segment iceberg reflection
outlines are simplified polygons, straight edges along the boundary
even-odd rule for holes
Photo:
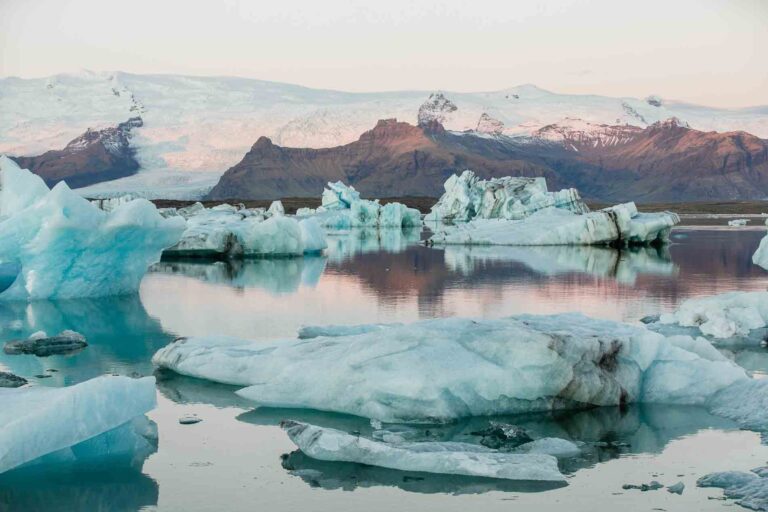
[[[476,272],[478,268],[490,262],[518,262],[536,273],[549,276],[570,273],[580,273],[603,277],[611,277],[622,283],[632,284],[640,274],[649,274],[671,276],[677,272],[677,267],[672,261],[667,247],[636,247],[620,249],[595,246],[522,246],[518,247],[498,246],[445,246],[445,265],[453,271],[468,275]]]

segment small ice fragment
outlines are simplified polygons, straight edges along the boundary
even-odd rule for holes
[[[682,495],[685,488],[685,484],[681,481],[677,482],[677,483],[667,487],[667,491],[670,493],[679,494],[677,495]]]
[[[190,415],[185,415],[180,418],[179,419],[179,423],[183,425],[187,425],[194,424],[198,423],[202,421],[202,418],[200,418],[196,415],[192,414]]]

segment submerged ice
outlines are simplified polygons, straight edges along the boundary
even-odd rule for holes
[[[704,340],[683,336],[667,337],[640,327],[572,315],[519,316],[499,320],[441,319],[400,326],[377,326],[347,334],[270,342],[255,342],[223,337],[183,338],[159,351],[152,360],[157,365],[187,375],[246,387],[237,393],[263,406],[305,408],[346,413],[391,422],[435,421],[464,417],[595,406],[621,405],[633,402],[708,405],[715,394],[735,383],[749,380],[745,372]]]
[[[52,388],[36,386],[0,390],[0,474],[44,455],[70,447],[116,428],[155,408],[155,379],[151,377],[135,379],[125,377],[103,376],[72,386],[61,388]]]
[[[345,462],[354,462],[398,470],[483,477],[514,480],[564,482],[565,478],[559,471],[556,457],[541,453],[503,453],[473,444],[449,442],[384,443],[330,428],[326,428],[294,421],[285,421],[282,425],[290,438],[304,454],[319,460]]]
[[[183,219],[164,219],[150,202],[140,199],[121,204],[109,213],[103,211],[74,192],[62,181],[49,191],[40,178],[20,168],[8,157],[0,157],[2,188],[0,195],[0,263],[15,265],[19,272],[12,285],[0,293],[0,300],[48,299],[114,295],[135,292],[149,265],[159,260],[162,250],[176,243],[185,227]]]

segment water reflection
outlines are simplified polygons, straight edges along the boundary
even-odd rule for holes
[[[4,330],[0,335],[3,342],[13,338],[22,338],[41,330],[51,334],[67,329],[76,331],[86,336],[89,346],[76,354],[41,358],[33,355],[10,355],[0,352],[0,365],[17,374],[35,382],[35,375],[47,374],[52,377],[37,380],[40,384],[61,386],[74,384],[103,374],[146,375],[152,372],[151,356],[174,338],[173,334],[165,331],[158,320],[148,314],[138,295],[57,301],[45,301],[0,303],[0,324],[7,325],[13,322],[21,322],[20,329],[12,331]]]
[[[584,444],[581,456],[560,461],[561,469],[568,474],[610,460],[629,455],[661,453],[670,442],[709,429],[734,430],[738,428],[733,422],[713,415],[702,408],[690,406],[634,405],[626,408],[608,407],[577,411],[490,417],[467,418],[456,422],[432,425],[385,425],[378,431],[366,418],[308,410],[261,408],[241,414],[237,420],[258,425],[278,425],[282,419],[292,419],[357,434],[370,438],[380,438],[383,433],[394,433],[410,441],[452,441],[477,444],[480,438],[472,433],[485,429],[492,421],[513,424],[525,429],[535,438],[556,437]],[[283,456],[283,467],[312,486],[333,489],[353,490],[358,487],[393,486],[412,492],[424,493],[447,492],[459,494],[506,490],[506,485],[518,492],[544,491],[547,487],[531,486],[527,483],[514,483],[441,475],[408,472],[369,467],[360,464],[316,461],[297,451]]]
[[[633,284],[639,274],[653,274],[663,276],[674,276],[678,267],[672,262],[668,247],[636,247],[619,250],[607,247],[588,246],[518,247],[490,246],[448,246],[444,249],[445,264],[452,271],[467,275],[480,271],[490,263],[517,263],[538,274],[546,276],[573,273],[585,274],[616,279],[620,283]]]
[[[159,492],[158,483],[142,473],[143,462],[158,448],[157,426],[145,417],[141,416],[122,426],[68,448],[41,457],[9,472],[0,475],[0,510],[16,511],[87,510],[134,511],[144,507],[157,505]]]
[[[401,229],[393,228],[380,229],[370,228],[358,228],[342,232],[329,232],[327,253],[329,261],[338,263],[360,254],[365,254],[381,252],[390,253],[400,253],[421,240],[422,228],[405,228]]]
[[[252,288],[259,288],[274,294],[285,294],[297,291],[300,286],[315,287],[326,266],[326,259],[318,256],[307,256],[300,258],[215,261],[196,260],[180,261],[164,261],[153,266],[152,271],[160,273],[180,275],[213,284],[220,284],[239,289]]]

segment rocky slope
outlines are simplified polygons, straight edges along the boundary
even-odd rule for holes
[[[22,168],[26,168],[41,176],[50,188],[60,181],[65,181],[72,189],[132,175],[138,171],[139,165],[135,157],[135,150],[130,146],[131,131],[143,125],[141,117],[134,117],[116,126],[99,130],[88,129],[85,133],[71,141],[62,150],[51,150],[37,156],[27,157],[13,157]]]
[[[688,201],[722,199],[761,199],[768,196],[768,141],[743,132],[716,133],[693,130],[675,119],[655,123],[647,128],[624,125],[600,125],[573,119],[541,128],[529,136],[509,137],[501,134],[496,120],[487,115],[479,124],[484,129],[459,133],[446,131],[437,119],[446,110],[444,99],[436,98],[437,108],[422,116],[420,125],[416,126],[394,120],[383,120],[353,143],[326,149],[287,148],[276,145],[268,138],[262,136],[239,163],[227,171],[209,194],[210,199],[264,199],[319,196],[326,181],[342,180],[355,186],[366,197],[390,197],[404,195],[438,196],[442,191],[442,184],[449,175],[468,168],[485,178],[510,175],[546,177],[551,189],[576,186],[585,198],[606,201]]]

